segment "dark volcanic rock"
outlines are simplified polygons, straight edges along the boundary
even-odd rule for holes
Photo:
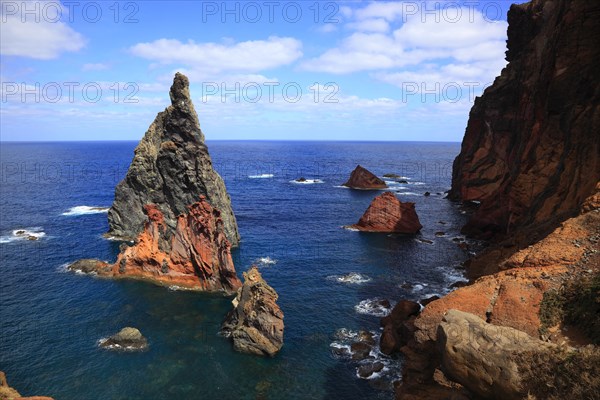
[[[375,232],[398,233],[413,234],[418,232],[422,227],[415,209],[415,203],[403,203],[391,192],[386,192],[375,198],[357,224],[351,226],[352,228],[367,232]]]
[[[230,251],[230,244],[226,238],[220,213],[215,209],[201,196],[199,201],[189,206],[186,214],[179,215],[174,233],[168,237],[165,218],[156,205],[151,204],[143,207],[148,217],[144,228],[132,246],[123,245],[115,263],[111,264],[97,260],[80,260],[69,266],[68,269],[88,273],[93,273],[103,277],[142,279],[166,285],[173,285],[188,289],[207,291],[221,291],[227,293],[234,293],[241,285],[236,274]]]
[[[244,275],[244,284],[238,291],[237,295],[233,302],[234,308],[227,316],[222,326],[222,333],[232,338],[235,350],[240,352],[253,354],[274,356],[280,350],[283,345],[284,324],[283,320],[284,314],[276,303],[278,296],[274,289],[265,282],[256,266],[252,266]]]
[[[386,183],[375,175],[366,169],[359,165],[353,170],[348,181],[342,185],[354,189],[359,189],[366,190],[387,188]]]
[[[130,327],[124,328],[116,334],[101,342],[100,347],[111,349],[133,351],[139,351],[147,349],[148,345],[147,340],[138,329]]]
[[[188,78],[177,72],[170,91],[171,105],[159,113],[136,148],[134,157],[125,179],[118,184],[115,191],[115,200],[108,213],[109,227],[108,236],[126,240],[134,240],[143,229],[146,219],[142,208],[147,204],[155,204],[164,216],[167,238],[174,232],[177,221],[177,216],[187,212],[187,206],[197,201],[199,195],[204,195],[212,206],[220,210],[226,235],[232,246],[238,246],[239,236],[237,225],[223,180],[213,168],[212,164],[199,123],[198,118],[190,97]]]
[[[388,355],[393,353],[399,351],[400,347],[404,346],[410,338],[412,332],[408,324],[404,324],[412,317],[418,315],[421,307],[418,303],[406,300],[401,300],[395,306],[389,316],[382,318],[381,323],[383,330],[380,340],[380,348],[381,352]]]
[[[506,234],[519,227],[538,224],[553,220],[563,220],[578,213],[585,199],[593,193],[600,178],[600,59],[600,1],[535,0],[529,3],[511,6],[508,16],[508,65],[472,108],[460,155],[455,160],[450,198],[465,201],[477,200],[482,204],[474,213],[465,228],[466,233],[485,238],[499,233]]]

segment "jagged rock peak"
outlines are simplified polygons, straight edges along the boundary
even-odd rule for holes
[[[184,74],[176,73],[170,92],[171,105],[158,114],[135,150],[133,159],[125,179],[118,184],[115,190],[115,200],[108,214],[110,232],[106,235],[125,240],[134,240],[143,229],[146,219],[143,208],[145,204],[155,204],[164,216],[167,229],[167,237],[174,232],[177,220],[177,216],[187,212],[187,206],[196,202],[199,196],[204,195],[209,203],[221,212],[226,235],[233,247],[239,244],[239,235],[236,221],[223,180],[213,168],[212,163],[189,92],[189,80]]]

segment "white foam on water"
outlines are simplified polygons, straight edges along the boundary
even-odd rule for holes
[[[365,283],[371,281],[371,278],[365,275],[359,274],[361,273],[352,272],[344,275],[334,275],[326,277],[331,280],[334,280],[341,283],[352,284],[360,284]]]
[[[248,178],[253,179],[262,179],[273,178],[274,176],[274,174],[259,174],[255,175],[249,175]]]
[[[92,214],[107,213],[110,207],[105,207],[87,206],[83,206],[76,206],[71,208],[67,211],[62,213],[61,215],[66,216],[76,216],[87,215]]]
[[[421,196],[423,195],[418,193],[412,192],[401,192],[398,194],[402,195],[413,196]]]
[[[268,256],[267,257],[263,257],[259,258],[256,260],[255,261],[256,264],[265,265],[274,265],[278,262],[276,261],[278,260],[272,259]]]
[[[350,231],[356,232],[360,231],[360,230],[351,226],[342,226],[342,228]]]
[[[11,235],[0,236],[0,243],[10,243],[16,241],[33,241],[38,240],[47,235],[43,232],[42,227],[30,227],[28,228],[15,229],[11,233]]]
[[[307,179],[304,181],[292,180],[288,182],[295,184],[301,184],[305,185],[314,184],[321,184],[326,183],[322,180],[320,179]]]
[[[390,308],[384,307],[380,302],[384,299],[376,298],[364,300],[360,302],[354,307],[356,312],[360,314],[369,315],[380,317],[384,317],[390,314],[393,305],[390,305]]]

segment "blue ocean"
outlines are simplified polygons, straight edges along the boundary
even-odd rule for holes
[[[67,264],[83,257],[115,261],[119,244],[102,236],[108,229],[106,210],[95,207],[111,207],[116,184],[125,176],[136,142],[1,143],[0,247],[0,370],[6,371],[10,384],[24,395],[50,395],[57,400],[264,399],[393,399],[392,382],[401,378],[402,359],[373,354],[386,368],[364,380],[356,375],[359,364],[338,351],[353,332],[364,330],[380,334],[379,319],[386,311],[372,305],[378,300],[420,299],[447,293],[451,284],[462,279],[461,263],[469,256],[454,241],[467,218],[457,205],[443,198],[450,185],[452,161],[460,150],[460,143],[372,142],[298,142],[208,141],[208,148],[216,169],[226,181],[243,242],[232,254],[239,275],[255,263],[266,280],[279,294],[278,303],[285,314],[285,345],[274,359],[235,353],[230,342],[218,334],[221,322],[231,307],[231,298],[165,288],[143,282],[105,280],[64,271]],[[405,182],[388,182],[401,200],[414,202],[424,229],[416,236],[359,233],[342,227],[357,222],[378,191],[356,191],[341,187],[358,163],[378,175],[395,173]],[[119,353],[100,349],[97,342],[126,326],[135,326],[148,338],[150,350],[139,353]],[[294,183],[294,179],[305,177],[310,183]]]

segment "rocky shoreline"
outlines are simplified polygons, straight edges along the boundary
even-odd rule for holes
[[[600,35],[600,23],[590,15],[600,11],[600,4],[564,1],[536,1],[512,6],[509,12],[508,66],[473,107],[460,154],[454,164],[451,200],[478,203],[463,231],[473,237],[489,239],[489,247],[464,264],[471,283],[427,304],[415,314],[416,306],[409,303],[386,320],[380,347],[387,352],[400,352],[404,357],[403,379],[396,389],[396,399],[496,398],[501,399],[561,399],[576,392],[584,399],[599,391],[600,383],[589,376],[598,376],[598,349],[580,347],[598,341],[597,305],[585,303],[585,293],[598,293],[597,283],[600,272],[600,214],[598,198],[600,175],[600,97],[597,71],[600,64],[600,49],[594,42]],[[568,376],[558,368],[574,360],[581,375]],[[570,90],[581,85],[591,88],[586,92]],[[541,374],[542,363],[558,366],[548,368]]]

